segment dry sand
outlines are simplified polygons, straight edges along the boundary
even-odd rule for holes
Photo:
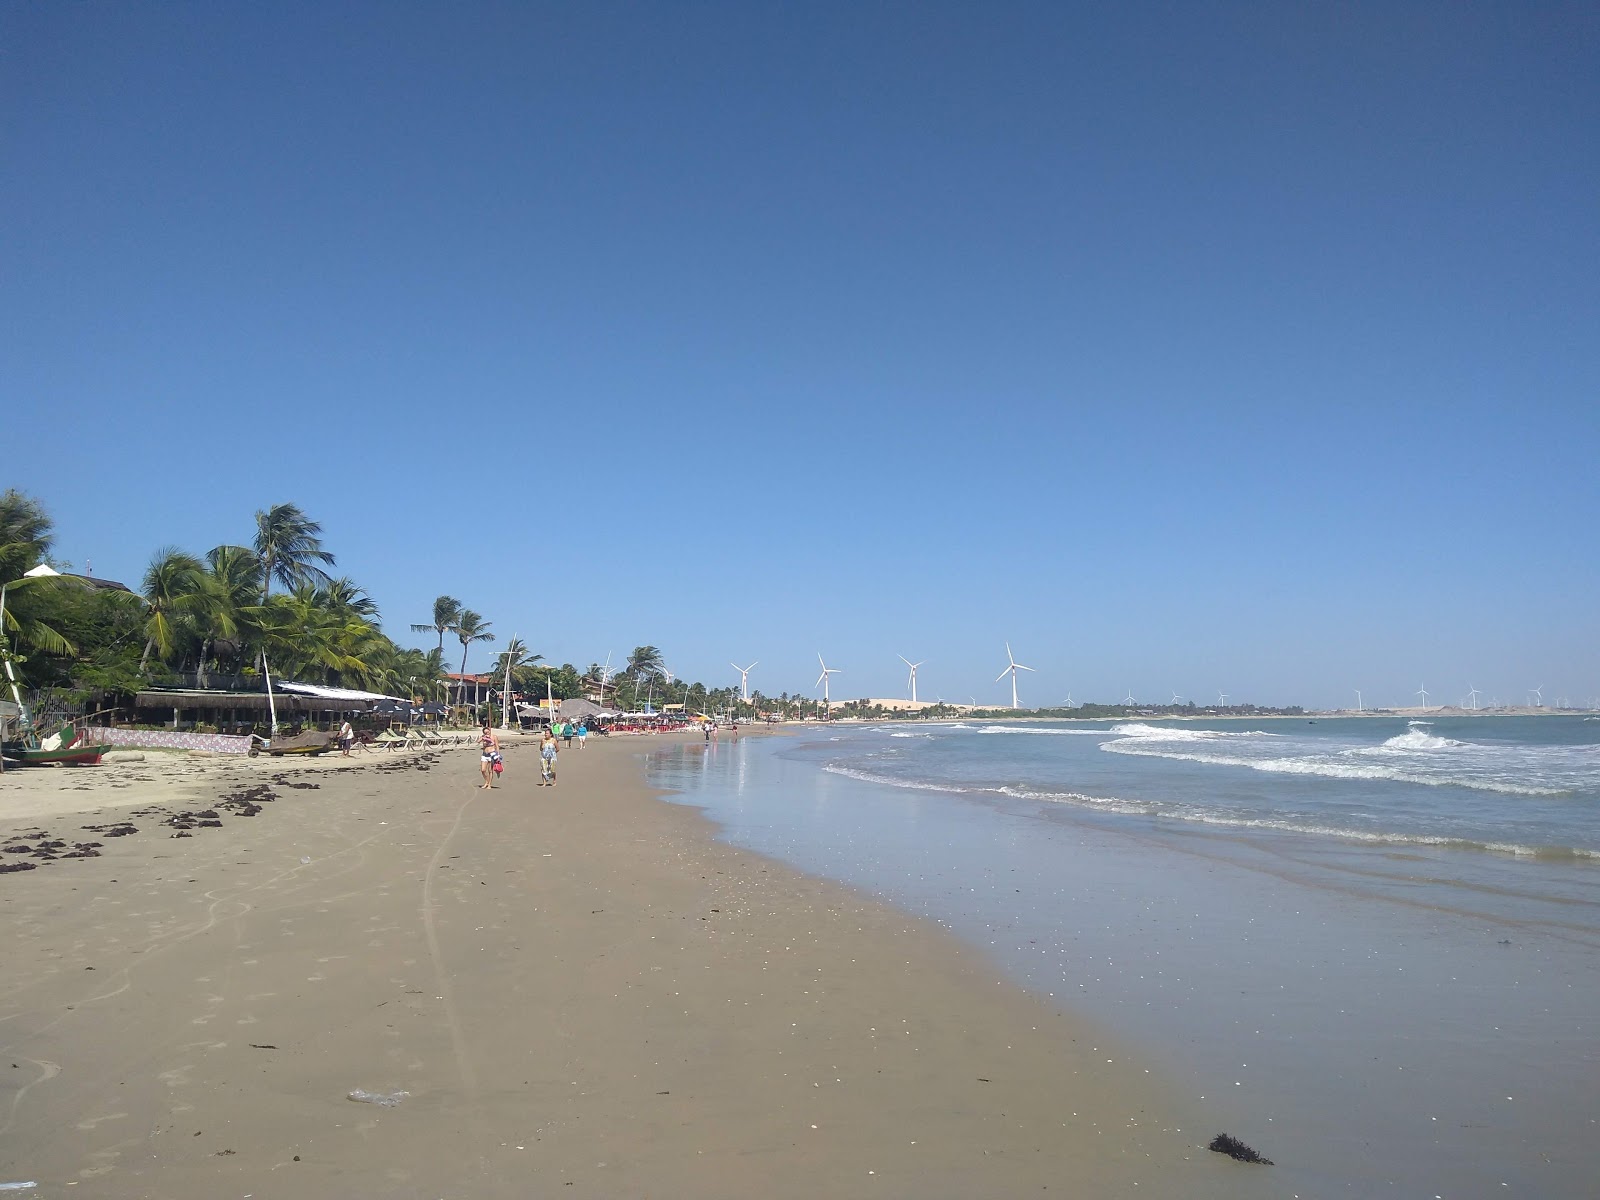
[[[0,981],[0,1182],[38,1181],[37,1196],[172,1197],[965,1197],[1022,1195],[1208,1197],[1267,1195],[1271,1168],[1247,1167],[1200,1148],[1217,1130],[1192,1128],[1137,1059],[1047,1003],[1004,983],[979,953],[888,907],[716,841],[700,815],[652,797],[642,782],[641,740],[595,740],[562,753],[559,787],[539,789],[532,747],[512,742],[502,788],[481,792],[472,750],[353,760],[157,761],[91,769],[38,769],[0,781],[0,845],[99,842],[98,857],[41,860],[6,851],[3,862],[40,861],[37,870],[0,875],[7,954]],[[178,829],[162,822],[179,812],[216,813],[220,824]],[[391,1108],[350,1101],[353,1090],[408,1094]],[[113,839],[84,829],[124,821],[139,831]],[[258,803],[215,804],[249,788]]]

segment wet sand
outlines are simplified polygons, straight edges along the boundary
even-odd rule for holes
[[[0,906],[9,952],[0,980],[0,1182],[39,1181],[38,1195],[203,1197],[764,1196],[1265,1196],[1272,1169],[1241,1165],[1201,1148],[1216,1131],[1192,1126],[1148,1067],[1080,1021],[1000,980],[994,966],[947,934],[852,892],[715,841],[701,816],[648,793],[637,752],[661,739],[595,740],[562,753],[558,787],[540,789],[531,745],[511,742],[502,788],[477,791],[477,756],[469,750],[352,760],[211,762],[163,783],[160,762],[122,764],[79,794],[74,772],[41,770],[0,783],[0,811],[40,814],[0,818],[1,844],[99,842],[95,857],[34,859],[36,870],[0,875]],[[348,1099],[360,1091],[398,1101],[392,1108]],[[137,830],[114,838],[83,827],[117,824]],[[72,811],[82,798],[116,807]]]

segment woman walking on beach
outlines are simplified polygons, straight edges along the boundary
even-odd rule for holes
[[[351,757],[351,753],[354,737],[353,729],[349,720],[345,717],[338,732],[338,739],[342,753],[342,757]]]
[[[488,720],[484,720],[480,737],[480,746],[481,758],[480,767],[483,780],[480,789],[492,789],[493,768],[500,755],[500,744]]]
[[[555,773],[558,745],[554,731],[548,731],[541,743],[540,751],[541,761],[541,779],[538,786],[555,786],[556,781]]]
[[[577,730],[577,738],[580,750],[585,746],[588,733],[586,722],[579,722]]]

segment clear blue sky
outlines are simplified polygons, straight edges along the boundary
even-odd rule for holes
[[[920,695],[1006,701],[1004,640],[1028,666],[1023,702],[1217,695],[1268,703],[1401,703],[1423,682],[1435,698],[1600,695],[1600,486],[1600,9],[1585,4],[1384,4],[7,4],[0,8],[0,419],[5,485],[38,495],[56,519],[61,557],[135,584],[154,549],[247,540],[255,509],[293,500],[322,522],[340,567],[372,592],[397,638],[446,591],[555,660],[580,664],[653,642],[677,673],[725,684],[729,661],[761,660],[750,681],[770,693],[811,689],[819,649],[839,668],[835,697],[903,692],[898,654],[921,660]]]

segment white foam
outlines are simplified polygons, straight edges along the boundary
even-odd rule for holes
[[[1110,730],[1092,729],[1033,727],[1023,727],[998,725],[979,727],[978,732],[985,734],[1006,733],[1010,734],[1091,736],[1104,737]]]
[[[886,777],[846,767],[827,765],[824,770],[859,780],[905,789],[957,794],[994,794],[1016,799],[1089,808],[1098,811],[1218,827],[1278,832],[1305,836],[1338,838],[1372,844],[1396,844],[1453,849],[1474,849],[1523,857],[1567,857],[1600,860],[1600,851],[1571,847],[1539,847],[1517,843],[1489,842],[1453,836],[1358,830],[1283,818],[1237,816],[1197,807],[1172,807],[1155,802],[1116,797],[1098,797],[1082,793],[1037,791],[1009,785],[997,787],[944,785]]]
[[[1471,744],[1451,739],[1430,735],[1417,728],[1412,728],[1405,734],[1390,738],[1383,743],[1383,747],[1392,749],[1423,750],[1445,749],[1464,746]]]
[[[1126,737],[1162,741],[1197,742],[1242,738],[1270,737],[1281,736],[1259,730],[1241,731],[1226,731],[1191,729],[1182,727],[1157,727],[1142,723],[1127,723],[1114,726],[1109,732]]]
[[[1161,750],[1129,740],[1103,744],[1102,750],[1136,756],[1163,758],[1216,765],[1244,767],[1263,772],[1367,780],[1386,780],[1432,786],[1453,786],[1515,795],[1554,796],[1569,794],[1567,789],[1535,787],[1488,779],[1426,774],[1389,767],[1303,758],[1280,758],[1254,759],[1222,754],[1187,753]]]
[[[894,778],[830,763],[823,766],[822,771],[862,781],[901,788],[957,794],[967,794],[971,792],[986,790]]]

